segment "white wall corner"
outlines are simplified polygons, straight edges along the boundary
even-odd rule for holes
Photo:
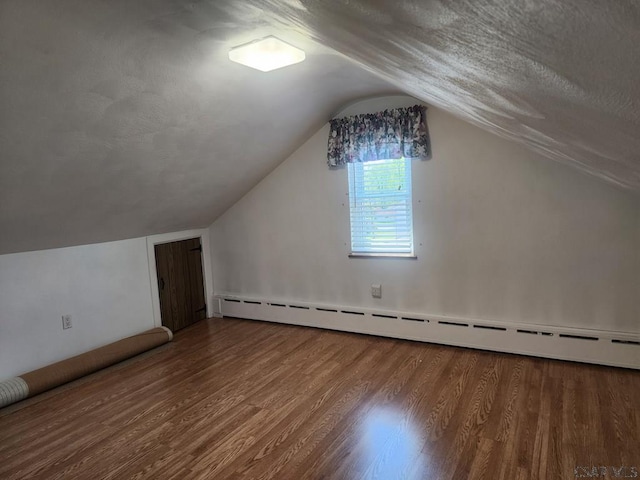
[[[223,300],[224,297],[219,295],[214,295],[212,303],[213,309],[213,314],[212,316],[216,318],[223,318],[222,304]]]

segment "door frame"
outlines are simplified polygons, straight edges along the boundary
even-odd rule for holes
[[[158,285],[155,252],[155,245],[196,238],[200,238],[202,249],[202,260],[203,280],[205,291],[205,298],[207,318],[213,317],[214,313],[212,306],[213,304],[213,278],[211,257],[209,229],[198,229],[196,230],[191,230],[154,235],[146,237],[150,285],[150,290],[154,322],[154,326],[158,327],[163,325],[162,324]]]

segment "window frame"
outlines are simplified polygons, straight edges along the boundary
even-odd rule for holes
[[[357,201],[357,191],[356,182],[364,182],[365,166],[386,161],[397,161],[401,159],[387,159],[361,163],[349,163],[347,166],[348,193],[349,201],[349,226],[350,248],[349,258],[394,258],[417,259],[415,248],[413,207],[412,174],[412,160],[404,157],[402,159],[405,163],[405,182],[407,193],[405,199],[409,207],[408,211],[410,227],[409,231],[410,237],[410,252],[370,251],[354,249],[353,221],[355,204]],[[369,195],[364,196],[361,194],[360,198],[377,198]]]

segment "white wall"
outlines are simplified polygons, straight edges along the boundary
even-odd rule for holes
[[[349,259],[349,229],[346,170],[330,171],[326,165],[327,125],[318,132],[211,226],[211,244],[216,294],[385,309],[512,322],[639,332],[640,256],[638,252],[640,197],[525,150],[520,145],[498,138],[437,109],[429,107],[428,120],[433,148],[432,161],[413,161],[414,218],[417,259]],[[383,299],[371,299],[370,284],[382,283]],[[369,102],[370,111],[380,110],[380,100]],[[348,110],[366,110],[367,103]],[[390,108],[399,99],[386,99]]]
[[[142,238],[108,243],[5,255],[0,256],[0,379],[8,378],[77,354],[153,327],[154,321],[152,313],[146,239]],[[62,331],[61,320],[62,314],[72,314],[73,328]]]
[[[155,269],[154,244],[201,236],[203,242],[205,287],[208,306],[213,290],[211,276],[207,230],[195,230],[113,242],[14,254],[0,255],[0,381],[75,355],[157,326],[162,325],[158,307],[154,312],[154,305],[158,305]],[[73,328],[63,331],[61,317],[64,313],[72,315]]]

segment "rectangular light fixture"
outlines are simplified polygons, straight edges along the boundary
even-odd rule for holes
[[[273,36],[269,36],[262,39],[253,41],[246,44],[235,47],[230,50],[228,55],[230,60],[250,67],[261,71],[266,72],[301,62],[305,59],[305,52]]]

